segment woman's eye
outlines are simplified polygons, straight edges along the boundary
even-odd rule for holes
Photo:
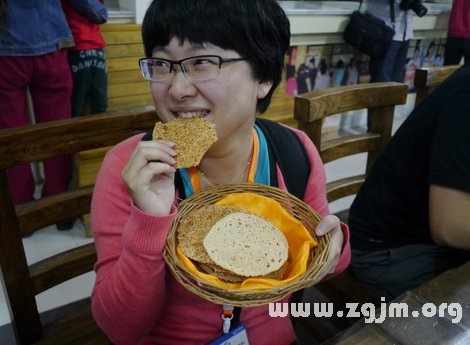
[[[154,60],[154,66],[157,67],[168,67],[169,65],[166,61],[158,60]]]
[[[213,63],[213,62],[207,59],[198,59],[194,61],[194,64],[197,65],[205,64],[209,63]]]

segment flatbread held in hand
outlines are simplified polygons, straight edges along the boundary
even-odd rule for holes
[[[175,150],[177,152],[175,168],[185,168],[197,166],[205,153],[217,139],[215,125],[199,117],[184,118],[180,117],[165,124],[159,122],[155,125],[152,136],[153,140],[164,140],[176,143]]]

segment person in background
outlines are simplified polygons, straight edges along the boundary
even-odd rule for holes
[[[400,7],[401,0],[393,0],[395,20],[395,25],[392,24],[390,13],[390,0],[367,0],[367,12],[384,21],[387,25],[395,30],[395,34],[391,45],[381,57],[375,58],[370,58],[369,66],[371,83],[395,81],[396,82],[403,82],[406,61],[410,40],[413,35],[413,18],[412,20],[413,10],[408,10],[404,11]],[[368,128],[370,131],[370,125],[373,109],[369,109],[368,114]]]
[[[336,65],[336,68],[333,74],[333,85],[334,87],[338,87],[341,86],[344,78],[345,72],[344,68],[344,64],[342,60],[339,60]]]
[[[306,80],[308,89],[309,92],[313,90],[314,90],[317,73],[318,71],[315,64],[316,62],[315,58],[313,56],[309,61],[308,68],[308,72],[309,76],[308,77]]]
[[[346,77],[346,85],[354,85],[359,83],[359,74],[357,68],[357,63],[355,58],[351,58],[346,71],[347,76]]]
[[[435,58],[434,62],[434,66],[442,66],[444,65],[445,55],[445,47],[443,44],[440,48],[438,53]]]
[[[448,33],[446,41],[445,52],[446,50],[444,65],[449,65],[460,64],[463,57],[465,63],[470,62],[470,2],[467,0],[454,0],[453,3],[448,26]]]
[[[286,68],[286,93],[289,95],[293,96],[297,96],[297,91],[298,87],[297,82],[295,78],[295,66],[293,65],[287,65]]]
[[[211,343],[222,335],[223,306],[212,303],[187,290],[176,279],[162,257],[171,222],[176,218],[181,189],[175,189],[175,173],[183,180],[186,197],[217,184],[253,182],[270,185],[276,175],[279,188],[286,190],[283,174],[277,165],[269,160],[268,142],[261,128],[255,124],[256,114],[265,112],[276,88],[282,80],[285,56],[290,44],[290,21],[276,0],[153,0],[146,13],[141,27],[146,58],[139,60],[143,74],[149,81],[156,111],[164,124],[181,117],[198,116],[215,125],[217,140],[204,155],[197,167],[175,170],[175,143],[159,140],[142,141],[142,133],[121,143],[107,153],[98,175],[93,194],[91,220],[98,258],[95,268],[97,275],[92,294],[92,309],[95,320],[114,344],[194,344]],[[326,175],[318,151],[305,133],[288,127],[278,129],[292,131],[305,147],[311,167],[303,199],[323,217],[315,231],[320,234],[330,232],[332,249],[329,253],[328,270],[333,275],[343,270],[349,262],[349,252],[347,227],[329,213],[325,190]],[[240,322],[245,325],[250,344],[288,345],[296,343],[296,336],[289,317],[269,317],[269,305],[241,309]],[[281,301],[287,303],[290,295]]]
[[[423,57],[421,62],[420,67],[432,67],[434,66],[435,54],[434,56],[435,48],[435,44],[433,40],[429,45],[427,51],[426,56]]]
[[[318,69],[318,71],[315,82],[314,91],[319,90],[321,90],[329,88],[331,83],[331,77],[325,59],[322,59],[319,64]]]
[[[88,99],[91,114],[104,113],[107,109],[107,71],[105,61],[105,54],[103,48],[106,44],[100,32],[99,24],[104,24],[107,20],[107,9],[97,0],[61,0],[63,10],[68,23],[74,38],[75,46],[69,49],[68,54],[68,61],[72,74],[73,79],[72,106],[72,117],[76,117],[82,114],[86,100]]]
[[[470,82],[470,64],[466,64],[446,79],[427,97],[418,105],[399,128],[373,166],[350,208],[349,222],[352,253],[351,267],[354,274],[364,288],[379,302],[383,296],[387,303],[405,292],[423,284],[446,270],[457,267],[470,259]]]
[[[72,76],[67,61],[67,48],[74,46],[74,41],[61,7],[60,0],[16,0],[12,1],[0,0],[0,129],[29,125],[26,95],[28,87],[31,94],[35,121],[41,123],[70,118],[71,112]],[[72,163],[69,155],[44,160],[45,181],[42,191],[42,196],[48,196],[67,190],[72,176]],[[8,174],[14,201],[16,205],[32,201],[35,190],[35,183],[30,164],[8,169]],[[63,226],[69,227],[70,223]]]
[[[413,90],[414,88],[414,81],[415,73],[416,69],[421,67],[420,62],[421,64],[420,53],[420,47],[416,46],[414,50],[413,56],[408,62],[406,67],[404,80],[403,82],[408,85],[408,90]]]
[[[297,75],[298,95],[309,92],[309,90],[307,84],[307,79],[309,76],[308,70],[305,64],[301,64],[299,67]]]

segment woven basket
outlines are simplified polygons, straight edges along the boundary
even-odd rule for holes
[[[255,183],[232,184],[220,185],[204,189],[194,194],[180,203],[177,214],[170,228],[163,255],[165,260],[178,282],[191,292],[213,303],[220,304],[227,304],[240,307],[253,307],[275,302],[281,300],[287,295],[304,288],[313,285],[318,276],[325,270],[330,246],[330,238],[329,234],[319,237],[315,233],[315,228],[321,218],[311,207],[294,196],[278,188]],[[303,275],[291,282],[283,285],[265,290],[252,290],[230,289],[213,284],[192,274],[184,265],[177,252],[177,230],[180,220],[187,214],[203,206],[213,204],[231,193],[254,193],[276,200],[291,215],[300,221],[311,234],[319,245],[311,249],[307,270]]]

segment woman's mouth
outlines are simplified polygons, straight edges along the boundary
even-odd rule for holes
[[[185,118],[198,117],[203,117],[207,116],[210,112],[209,110],[203,110],[205,111],[189,112],[176,112],[176,115],[179,117]]]

